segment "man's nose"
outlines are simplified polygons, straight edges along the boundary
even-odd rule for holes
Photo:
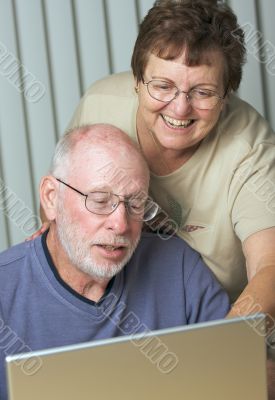
[[[121,201],[113,212],[107,216],[106,225],[107,225],[107,229],[112,229],[115,233],[119,234],[123,234],[128,230],[129,224],[129,216],[125,206],[125,203]]]

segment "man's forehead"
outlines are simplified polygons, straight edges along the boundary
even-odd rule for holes
[[[79,181],[81,181],[89,186],[98,187],[109,186],[114,191],[128,188],[128,193],[132,193],[136,190],[138,191],[145,188],[147,191],[148,181],[148,173],[141,157],[122,148],[117,149],[114,147],[110,148],[102,145],[97,145],[84,148],[82,152],[78,151],[74,153],[75,157],[71,166],[73,170],[73,174],[78,176]]]
[[[105,185],[111,187],[115,192],[115,190],[126,193],[130,193],[137,192],[144,188],[147,189],[148,180],[145,171],[143,172],[141,168],[138,169],[134,167],[127,166],[123,167],[115,164],[110,161],[104,165],[100,166],[96,171],[96,174],[94,183],[101,185]]]

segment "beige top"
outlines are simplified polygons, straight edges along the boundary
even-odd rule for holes
[[[202,254],[203,259],[229,293],[234,301],[247,282],[245,264],[241,242],[252,234],[264,229],[275,226],[275,137],[265,120],[249,105],[232,95],[215,128],[202,142],[195,154],[179,169],[168,175],[159,177],[152,174],[150,187],[152,195],[160,205],[178,225],[178,235],[184,239],[194,248]],[[127,72],[110,76],[92,85],[86,93],[76,111],[70,126],[77,126],[90,123],[110,123],[122,129],[138,142],[136,130],[137,96],[134,90],[135,84],[131,73]]]

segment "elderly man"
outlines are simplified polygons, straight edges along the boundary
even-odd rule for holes
[[[8,354],[77,343],[192,323],[224,317],[230,308],[227,295],[205,265],[199,255],[180,239],[175,237],[163,241],[159,236],[148,233],[141,235],[143,221],[150,221],[157,213],[157,205],[148,199],[149,172],[143,157],[125,133],[112,126],[98,124],[79,128],[71,131],[62,137],[56,149],[50,174],[42,179],[40,187],[40,197],[47,219],[51,222],[49,230],[34,240],[20,244],[0,254],[0,399],[6,400],[6,390],[4,368],[4,357]]]

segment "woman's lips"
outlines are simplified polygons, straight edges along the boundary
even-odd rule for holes
[[[176,129],[183,128],[183,129],[188,127],[192,125],[194,121],[193,119],[189,119],[183,120],[175,119],[163,114],[161,114],[162,117],[165,123],[170,127]]]

